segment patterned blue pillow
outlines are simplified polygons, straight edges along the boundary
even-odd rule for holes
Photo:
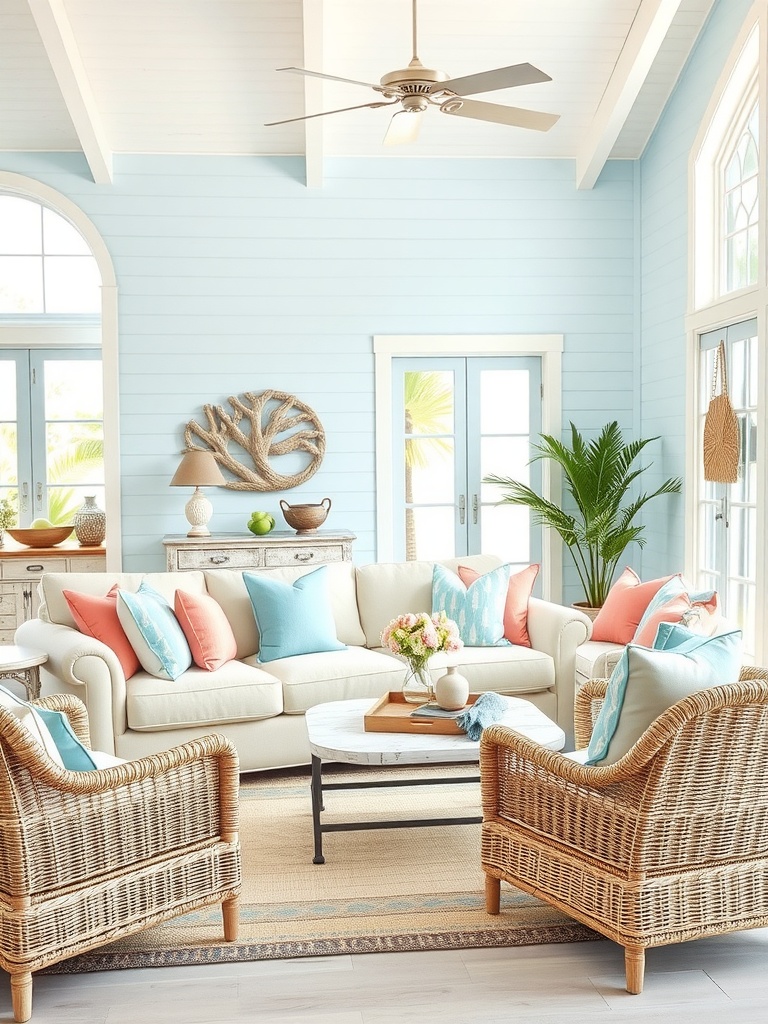
[[[742,634],[739,629],[706,638],[674,625],[671,630],[659,628],[654,648],[630,644],[625,648],[608,682],[606,698],[595,723],[585,764],[612,764],[625,754],[659,715],[683,697],[709,687],[738,681],[742,658]]]
[[[346,650],[346,645],[338,641],[334,620],[327,592],[327,566],[323,566],[300,577],[291,584],[271,578],[269,574],[243,573],[243,577],[251,602],[259,633],[259,649],[257,660],[261,663],[270,662],[281,658],[319,652]]]
[[[192,665],[192,655],[182,629],[168,600],[143,580],[138,591],[134,593],[121,589],[117,591],[117,612],[120,623],[144,670],[155,677],[175,680]]]
[[[466,588],[459,575],[436,563],[433,570],[432,599],[432,614],[443,611],[457,623],[461,638],[466,646],[474,647],[495,646],[507,646],[511,643],[504,636],[504,613],[509,585],[510,565],[503,565],[481,576]]]

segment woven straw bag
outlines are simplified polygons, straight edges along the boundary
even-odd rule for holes
[[[734,483],[737,479],[740,452],[739,425],[728,396],[726,355],[724,343],[721,341],[715,356],[711,400],[705,416],[703,442],[704,480],[726,483]],[[721,383],[721,392],[717,395],[718,375]]]

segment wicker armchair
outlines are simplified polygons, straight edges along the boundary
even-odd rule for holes
[[[28,1021],[32,1008],[32,972],[202,906],[222,903],[224,937],[231,942],[237,937],[240,870],[238,831],[238,759],[231,742],[213,734],[160,753],[99,771],[71,772],[57,766],[11,713],[0,707],[0,964],[10,975],[14,1020]],[[79,698],[58,694],[38,701],[37,705],[65,712],[80,740],[88,744],[87,712]]]
[[[486,911],[499,914],[501,879],[534,895],[625,947],[626,988],[630,994],[643,991],[645,948],[768,924],[768,671],[750,666],[742,669],[740,682],[709,689],[685,698],[662,714],[622,759],[607,767],[585,767],[497,725],[484,730],[480,755],[483,814],[481,859],[486,878]],[[586,746],[608,682],[592,679],[578,691],[576,713],[577,747]]]

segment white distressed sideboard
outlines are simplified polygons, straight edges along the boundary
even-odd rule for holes
[[[17,545],[7,539],[5,545],[0,551],[0,645],[14,644],[15,629],[23,622],[36,616],[39,607],[38,584],[43,574],[49,572],[103,572],[106,568],[106,553],[104,547],[85,546],[81,548],[75,541],[47,548],[33,548]]]
[[[350,531],[317,530],[299,535],[293,531],[275,531],[263,536],[249,534],[213,534],[209,537],[167,536],[163,538],[166,554],[167,571],[175,572],[213,568],[276,568],[295,565],[319,564],[352,560],[352,544],[356,537]]]

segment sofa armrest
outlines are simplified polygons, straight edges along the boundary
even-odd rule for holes
[[[576,649],[590,638],[593,623],[587,615],[573,608],[531,597],[529,601],[527,625],[532,647],[551,656],[554,661],[557,702],[557,722],[566,733],[567,743],[572,743],[574,726],[573,718],[576,664]]]
[[[126,693],[125,678],[119,660],[114,652],[102,642],[68,626],[48,622],[35,618],[22,623],[15,632],[15,643],[44,651],[49,659],[40,667],[41,687],[44,693],[69,693],[78,696],[86,706],[93,749],[115,754],[115,735],[124,733],[126,726]]]

